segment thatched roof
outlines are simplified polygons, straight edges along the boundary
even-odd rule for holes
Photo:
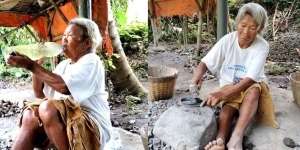
[[[209,12],[210,13],[215,11],[216,5],[217,0],[149,0],[149,6],[150,14],[154,17],[163,17],[182,16],[192,16],[200,11],[201,13],[205,13]]]
[[[51,1],[37,0],[0,0],[0,11],[12,12],[24,14],[34,14],[38,13],[48,7],[51,6]],[[57,2],[57,0],[56,0],[52,2]],[[62,2],[64,2],[63,0]]]

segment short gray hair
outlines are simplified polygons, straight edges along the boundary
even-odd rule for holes
[[[248,14],[253,17],[258,26],[258,30],[259,30],[258,34],[263,34],[265,29],[268,25],[268,18],[266,10],[260,5],[256,3],[247,3],[240,8],[235,21],[235,25],[237,26],[238,24],[243,18],[246,14]]]
[[[73,18],[69,23],[69,24],[73,24],[77,25],[83,29],[84,30],[86,30],[86,33],[83,33],[90,39],[92,43],[92,52],[96,53],[96,49],[102,45],[102,38],[97,24],[93,21],[89,19],[83,18]]]

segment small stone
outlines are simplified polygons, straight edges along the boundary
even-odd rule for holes
[[[120,126],[120,123],[116,120],[112,120],[112,126],[116,127]]]
[[[125,113],[125,112],[120,115],[123,117],[129,116],[128,115],[128,113]]]
[[[131,124],[134,124],[136,121],[132,119],[133,120],[129,120],[130,125]]]

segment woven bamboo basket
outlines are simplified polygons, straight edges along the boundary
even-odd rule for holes
[[[150,66],[148,69],[150,85],[149,83],[149,99],[152,101],[160,100],[164,99],[168,99],[172,97],[174,92],[175,85],[177,77],[178,71],[174,68],[169,67],[165,66]]]
[[[293,96],[295,100],[295,102],[300,108],[300,72],[294,72],[296,73],[292,73],[290,76],[292,90]]]

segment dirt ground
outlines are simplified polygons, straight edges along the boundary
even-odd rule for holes
[[[134,133],[139,133],[140,128],[148,124],[149,126],[149,149],[159,149],[163,148],[168,149],[166,145],[162,143],[151,134],[151,130],[155,122],[164,111],[169,107],[173,105],[182,97],[189,96],[188,86],[192,75],[192,71],[196,64],[199,57],[196,57],[195,45],[188,45],[186,49],[184,49],[176,43],[160,43],[159,47],[150,46],[148,50],[147,61],[150,65],[166,65],[172,67],[177,68],[179,72],[176,85],[175,93],[172,99],[154,102],[149,102],[145,97],[140,104],[128,105],[125,100],[126,94],[122,93],[113,95],[114,99],[119,99],[118,101],[110,102],[112,123],[116,127],[120,127]],[[23,100],[31,100],[33,97],[33,93],[31,89],[31,82],[29,78],[25,80],[0,80],[0,149],[9,149],[18,130],[18,122],[20,109],[23,105]],[[270,41],[270,55],[266,66],[266,70],[270,82],[274,88],[284,89],[284,92],[291,92],[291,89],[288,77],[291,72],[299,71],[300,67],[300,57],[297,53],[295,48],[300,48],[300,33],[298,32],[289,32],[281,34],[276,41]],[[212,45],[210,44],[202,44],[201,57],[205,55]],[[146,65],[144,56],[140,58],[132,57],[138,61],[132,63]],[[142,70],[141,77],[142,75],[141,82],[147,87],[148,83],[145,77],[147,76]],[[214,77],[208,74],[207,79],[213,79]],[[250,148],[252,143],[247,143]]]
[[[150,103],[150,107],[149,128],[150,132],[149,141],[149,149],[153,150],[164,149],[172,149],[167,145],[159,140],[151,133],[155,122],[166,109],[173,105],[183,97],[190,96],[188,86],[190,83],[192,75],[192,71],[199,59],[196,56],[196,45],[188,45],[186,49],[182,47],[178,47],[178,44],[163,42],[165,43],[160,43],[158,47],[150,46],[148,58],[149,65],[166,65],[175,68],[179,71],[178,77],[176,81],[175,93],[173,98]],[[282,90],[283,94],[276,97],[280,103],[276,102],[276,107],[278,107],[278,111],[290,103],[281,101],[292,101],[290,82],[288,78],[290,73],[298,71],[300,66],[299,62],[300,58],[295,48],[300,47],[300,34],[297,32],[290,32],[279,35],[277,41],[270,41],[270,52],[267,63],[265,67],[269,82],[269,84],[275,92]],[[255,144],[260,143],[253,139],[253,137],[260,135],[256,133],[251,137],[246,137],[244,143],[244,149],[256,149],[264,147],[259,145],[257,147]],[[212,45],[205,44],[200,46],[202,47],[200,58],[206,54]],[[260,132],[268,134],[268,129],[261,129],[260,126],[257,130],[261,131]],[[288,149],[290,148],[282,146],[282,139],[278,139],[276,142],[280,142],[280,147]],[[287,134],[293,132],[293,129],[285,129]],[[295,112],[299,112],[299,109],[296,108],[295,104],[292,104]],[[297,125],[294,121],[290,126],[294,129]],[[206,80],[215,78],[208,74]],[[289,94],[289,98],[283,96]],[[281,115],[283,112],[276,112]],[[290,114],[294,117],[296,115]],[[300,137],[296,139],[299,140]]]

